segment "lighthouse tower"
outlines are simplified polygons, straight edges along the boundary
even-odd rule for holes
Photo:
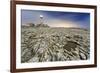
[[[40,15],[40,24],[43,24],[43,15]]]
[[[48,25],[44,23],[44,16],[43,15],[39,15],[39,24],[36,25],[36,27],[50,27]]]

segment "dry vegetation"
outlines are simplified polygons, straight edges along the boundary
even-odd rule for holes
[[[27,63],[32,62],[39,62],[56,61],[63,61],[80,60],[85,60],[89,59],[90,53],[89,54],[90,46],[90,41],[89,30],[82,29],[76,28],[78,29],[72,28],[57,28],[41,27],[22,27],[21,36],[21,61],[22,63],[29,62]]]

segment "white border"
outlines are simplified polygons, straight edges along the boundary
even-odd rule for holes
[[[62,66],[66,66],[81,65],[94,64],[94,38],[93,40],[94,36],[94,9],[90,9],[80,8],[76,8],[62,7],[55,7],[45,6],[41,6],[31,5],[33,6],[29,5],[16,5],[16,67],[17,69],[28,68],[32,68],[47,67]],[[90,25],[91,23],[90,30],[90,41],[91,39],[90,44],[90,59],[85,61],[71,61],[57,62],[51,62],[37,63],[21,63],[21,9],[34,10],[41,10],[52,11],[56,11],[71,12],[79,12],[90,13],[90,17],[91,15],[90,20]]]

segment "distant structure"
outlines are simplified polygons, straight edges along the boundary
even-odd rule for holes
[[[29,23],[22,25],[22,27],[34,27],[36,25],[33,23]]]
[[[40,23],[35,26],[38,27],[50,27],[48,25],[43,22],[44,18],[44,16],[42,15],[38,16],[40,17]]]
[[[43,24],[43,15],[40,15],[40,24]]]

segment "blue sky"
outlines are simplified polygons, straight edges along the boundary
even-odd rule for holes
[[[43,17],[43,23],[48,25],[52,27],[69,27],[84,28],[90,28],[90,14],[88,13],[84,13],[70,12],[65,12],[51,11],[46,11],[32,10],[21,10],[21,13],[22,25],[24,25],[28,23],[30,23],[39,24],[40,22],[40,15],[44,16]]]

